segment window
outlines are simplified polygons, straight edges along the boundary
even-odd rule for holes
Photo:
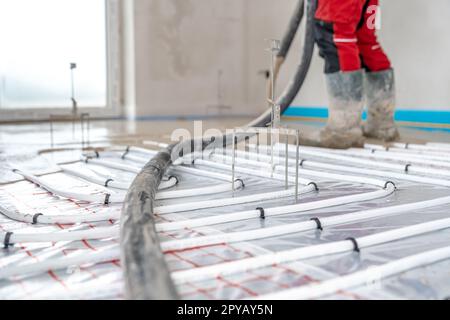
[[[72,104],[72,71],[75,96],[80,108],[92,107],[103,108],[108,105],[108,69],[107,12],[107,2],[103,0],[0,0],[0,110],[14,110],[48,108],[70,108]],[[71,70],[71,63],[76,63],[76,68]]]

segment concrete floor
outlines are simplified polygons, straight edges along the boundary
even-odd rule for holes
[[[93,121],[91,125],[90,142],[105,142],[112,141],[118,143],[129,143],[139,144],[144,140],[156,140],[170,142],[172,133],[178,129],[185,129],[194,134],[194,121],[181,120],[177,121],[131,121],[115,120],[113,121]],[[35,123],[33,124],[6,124],[0,125],[0,153],[19,149],[24,146],[29,151],[36,148],[51,147],[50,127],[48,123]],[[450,142],[450,132],[436,130],[431,131],[401,127],[401,142],[417,143],[436,142]],[[79,124],[76,125],[76,131],[73,137],[72,132],[72,123],[55,123],[54,128],[54,141],[56,146],[70,145],[81,141],[81,133]],[[198,122],[202,132],[211,129],[225,130],[234,128],[249,122],[252,118],[226,118],[205,120]],[[319,130],[323,123],[290,120],[283,123],[292,128],[298,128],[302,131]],[[382,141],[368,140],[369,143],[378,143],[382,145]]]
[[[51,148],[50,123],[41,122],[29,124],[0,124],[0,183],[6,183],[13,180],[15,175],[11,173],[11,166],[20,164],[36,173],[45,173],[54,161],[46,161],[41,157],[37,157],[37,153]],[[172,134],[184,129],[190,132],[194,137],[194,121],[181,120],[177,121],[91,121],[90,145],[97,147],[108,146],[112,144],[121,145],[131,145],[140,146],[144,140],[155,140],[169,143],[179,139],[171,139]],[[81,146],[81,140],[82,136],[79,123],[76,124],[74,133],[71,122],[54,123],[54,131],[53,136],[54,148],[68,149],[73,148],[78,150]],[[417,143],[436,142],[450,142],[450,133],[445,131],[428,131],[401,127],[401,142]],[[197,135],[203,134],[210,129],[216,129],[222,131],[248,123],[252,118],[237,118],[211,119],[197,122]],[[325,124],[290,119],[283,123],[291,128],[298,128],[302,131],[318,130]],[[368,140],[369,143],[383,144],[383,141]]]

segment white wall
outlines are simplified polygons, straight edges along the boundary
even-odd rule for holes
[[[281,38],[297,0],[125,0],[134,2],[134,63],[134,78],[136,85],[133,93],[136,116],[163,116],[204,115],[208,106],[218,104],[217,92],[218,70],[223,70],[222,88],[223,104],[232,105],[234,114],[256,114],[266,108],[265,95],[265,83],[260,71],[268,69],[269,57],[265,51],[267,38]],[[446,34],[450,27],[450,0],[425,0],[382,0],[382,26],[380,38],[396,69],[398,93],[398,106],[402,109],[423,109],[450,110],[450,37]],[[324,62],[319,58],[316,50],[311,69],[303,89],[293,104],[299,106],[326,106],[327,102],[322,71]],[[295,70],[299,59],[301,41],[297,39],[284,66],[278,86],[278,91],[282,90]]]
[[[382,0],[382,28],[380,34],[382,42],[391,58],[396,71],[398,83],[399,107],[407,109],[437,109],[450,111],[450,37],[448,33],[450,29],[450,0],[434,0],[430,1],[418,0]]]
[[[246,61],[247,57],[243,30],[245,29],[244,2],[240,0],[134,0],[135,22],[135,75],[136,85],[135,100],[137,116],[184,115],[201,115],[206,113],[207,107],[221,104],[234,106],[233,112],[239,114],[250,113],[244,107],[247,103]],[[218,101],[219,71],[223,71],[221,90],[222,101]]]

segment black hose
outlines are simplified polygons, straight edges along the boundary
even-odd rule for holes
[[[288,28],[285,33],[280,46],[280,50],[277,55],[279,57],[286,58],[290,49],[294,39],[298,30],[304,15],[304,0],[299,0],[296,7],[293,15],[289,23]]]
[[[306,0],[307,10],[306,8],[307,16],[304,41],[300,64],[298,65],[296,73],[276,102],[280,107],[281,114],[284,114],[294,100],[301,89],[308,73],[313,56],[315,43],[314,26],[314,20],[317,4],[317,0]],[[270,110],[263,119],[262,117],[260,123],[268,123],[272,120]]]
[[[314,29],[314,19],[316,10],[317,0],[307,0],[307,16],[305,33],[305,37],[302,56],[301,61],[298,67],[297,71],[295,75],[287,87],[279,98],[277,102],[281,107],[281,113],[284,113],[291,104],[297,95],[303,85],[310,67],[314,51],[315,40]]]
[[[161,249],[154,221],[153,208],[155,196],[162,178],[170,165],[179,158],[191,153],[228,145],[232,143],[232,136],[228,135],[209,139],[190,140],[171,145],[151,159],[137,176],[129,189],[122,209],[121,226],[121,258],[126,288],[126,297],[130,299],[178,299],[179,297]],[[309,68],[314,47],[313,19],[317,0],[307,0],[307,8],[308,17],[306,25],[306,33],[302,59],[295,76],[279,100],[282,112],[286,110],[302,86]],[[264,127],[271,122],[270,112],[265,114],[250,124],[255,127]]]

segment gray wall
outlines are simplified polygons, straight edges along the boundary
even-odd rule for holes
[[[257,114],[266,108],[264,78],[259,72],[268,68],[269,56],[264,50],[267,45],[264,39],[281,37],[297,0],[134,0],[133,15],[134,41],[128,41],[128,46],[133,43],[133,50],[126,50],[134,59],[127,59],[134,67],[133,72],[127,72],[136,82],[130,99],[137,116],[180,115],[205,115],[208,107],[220,104],[231,105],[233,114]],[[380,38],[396,69],[398,90],[398,107],[404,109],[423,109],[450,110],[450,37],[445,34],[450,28],[450,0],[433,0],[433,5],[423,0],[382,0],[382,26]],[[304,88],[293,104],[300,106],[325,106],[327,103],[322,72],[323,62],[316,54]],[[278,86],[279,92],[286,85],[297,64],[301,41],[297,39],[284,66]],[[218,72],[222,71],[221,102],[218,96]],[[211,113],[217,113],[217,109],[212,108]]]

